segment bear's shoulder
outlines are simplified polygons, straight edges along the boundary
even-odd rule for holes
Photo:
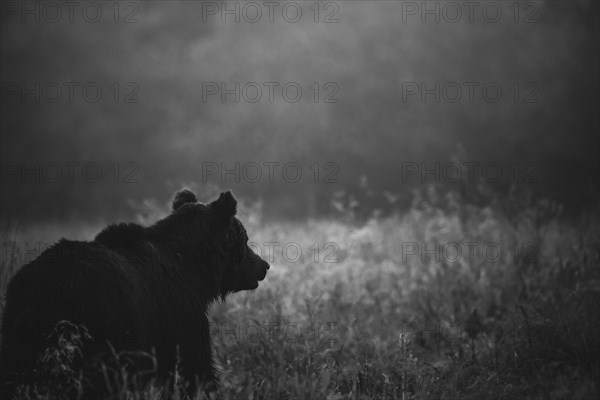
[[[144,240],[145,236],[145,228],[139,224],[131,223],[120,223],[116,224],[110,225],[105,228],[95,237],[94,241],[106,245],[116,245]]]

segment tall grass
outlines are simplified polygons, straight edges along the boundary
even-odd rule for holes
[[[221,396],[225,399],[595,399],[599,393],[599,364],[600,236],[597,209],[580,219],[562,217],[559,207],[547,201],[518,207],[493,202],[488,206],[463,206],[447,201],[441,206],[422,200],[404,213],[358,221],[352,217],[291,222],[265,222],[259,210],[241,214],[252,241],[258,244],[273,266],[257,291],[234,294],[226,302],[214,305],[211,311],[213,346],[221,375]],[[166,398],[157,388],[129,394],[130,398]],[[9,260],[2,260],[0,285],[4,292],[6,276],[16,270]],[[271,254],[266,243],[278,243]],[[281,251],[285,243],[292,243],[285,255]],[[295,261],[297,248],[303,252]]]
[[[415,204],[407,213],[362,221],[319,220],[302,223],[269,223],[248,229],[256,242],[297,242],[303,250],[303,259],[288,263],[280,251],[265,283],[255,292],[239,294],[214,309],[213,322],[219,327],[214,346],[223,372],[223,390],[227,398],[395,399],[462,398],[596,398],[598,394],[599,317],[595,306],[600,298],[600,242],[597,210],[577,221],[560,216],[560,208],[547,201],[533,204],[509,215],[500,204],[484,207],[436,207],[425,201]],[[315,257],[311,245],[335,242],[339,247],[336,263],[326,263]],[[304,328],[309,334],[299,336],[297,327]]]

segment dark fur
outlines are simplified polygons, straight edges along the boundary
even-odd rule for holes
[[[10,394],[18,383],[30,384],[39,378],[33,371],[40,353],[48,346],[47,335],[59,321],[65,320],[87,327],[92,338],[84,347],[82,367],[98,354],[106,354],[109,349],[107,342],[117,350],[142,350],[156,354],[158,378],[168,379],[175,369],[178,356],[180,373],[187,383],[189,392],[195,393],[198,382],[204,385],[216,385],[217,379],[211,351],[207,310],[212,302],[232,292],[255,289],[264,277],[269,266],[248,247],[246,232],[235,216],[237,203],[230,192],[223,193],[218,200],[208,205],[197,203],[195,195],[187,189],[175,195],[172,214],[148,228],[133,224],[120,224],[107,227],[91,243],[63,240],[20,269],[10,281],[2,327],[2,345],[0,359],[0,384],[5,396]],[[88,384],[86,396],[104,391],[92,382]],[[148,366],[133,365],[134,372]]]

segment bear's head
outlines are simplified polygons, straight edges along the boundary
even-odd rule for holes
[[[198,240],[196,244],[204,256],[204,260],[209,260],[212,268],[219,268],[218,274],[221,293],[236,292],[243,290],[252,290],[258,288],[258,282],[265,278],[269,265],[248,246],[248,236],[243,225],[236,217],[237,202],[230,191],[220,194],[218,199],[207,205],[198,202],[194,193],[187,189],[183,189],[176,194],[172,203],[173,213],[187,219],[193,219],[190,224],[193,232],[185,236],[193,236]]]

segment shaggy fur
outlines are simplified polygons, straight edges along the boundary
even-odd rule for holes
[[[107,227],[91,242],[62,240],[16,273],[9,283],[2,327],[2,344],[0,358],[0,382],[3,396],[10,396],[18,384],[30,385],[39,379],[39,357],[48,345],[48,335],[58,322],[65,320],[86,327],[92,338],[85,343],[79,367],[89,366],[95,356],[110,354],[113,347],[117,352],[142,350],[155,355],[157,364],[152,376],[168,380],[176,368],[184,379],[190,394],[196,393],[199,384],[206,387],[216,385],[217,379],[212,357],[207,310],[212,302],[232,292],[255,289],[266,274],[269,265],[248,247],[245,229],[236,217],[236,201],[230,192],[221,194],[219,199],[208,205],[197,203],[196,196],[187,189],[175,194],[170,215],[149,227],[132,224],[120,224]],[[107,392],[105,388],[88,375],[85,396]],[[129,367],[135,373],[153,366],[134,361]]]

